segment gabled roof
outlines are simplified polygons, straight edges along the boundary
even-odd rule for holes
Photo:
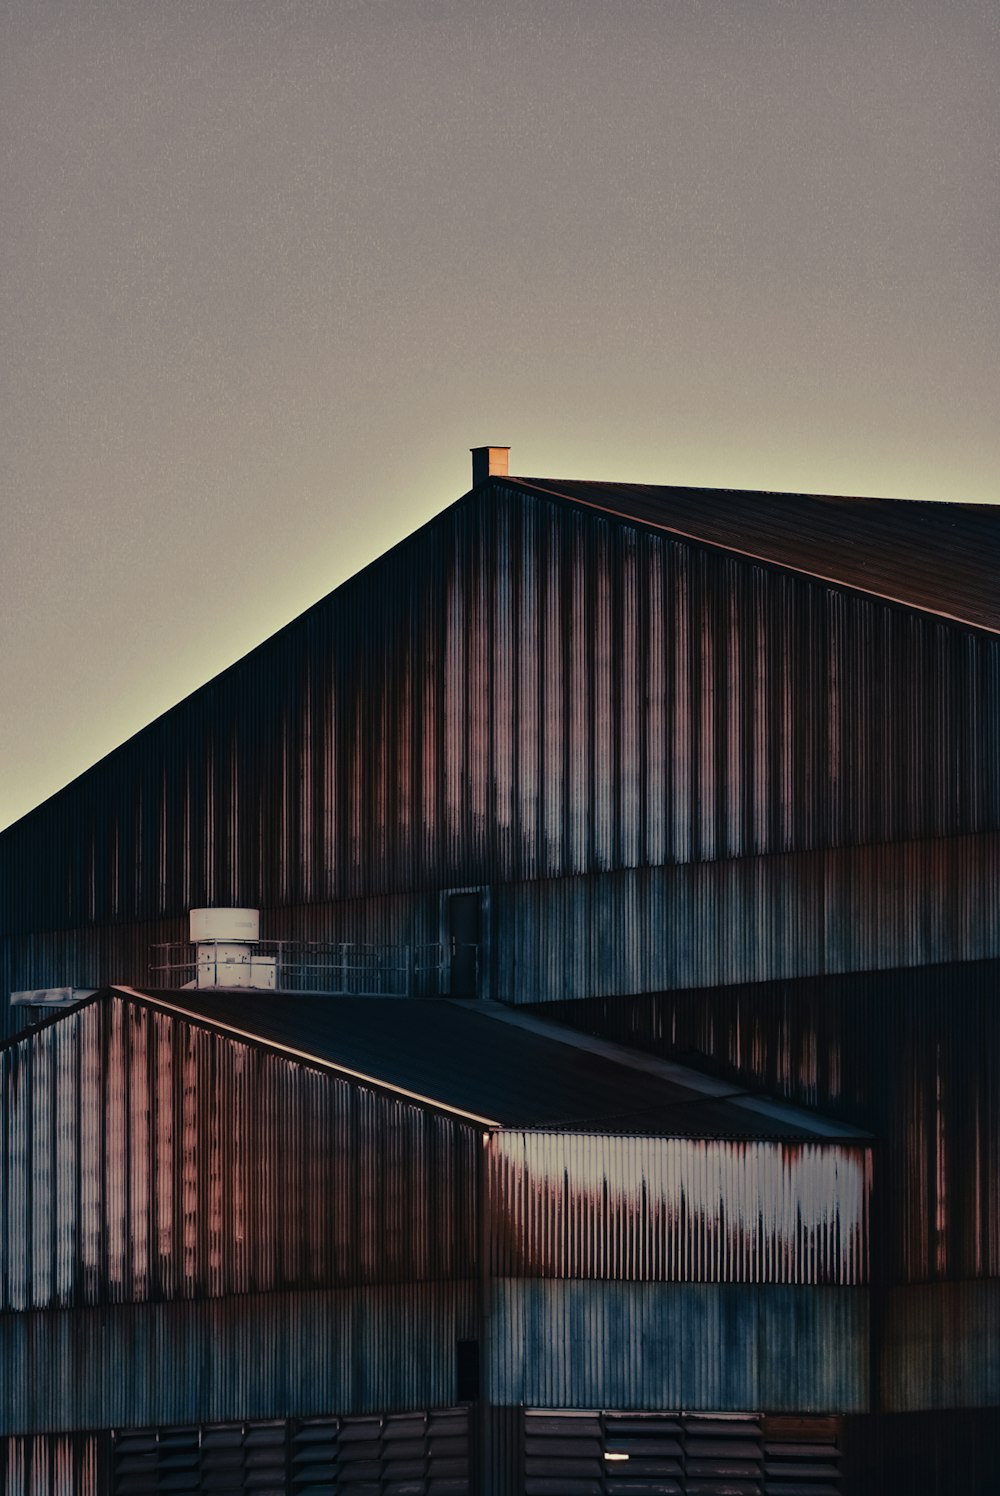
[[[507,486],[565,500],[785,568],[971,626],[1000,632],[1000,505],[989,505],[609,483],[543,478],[498,479]]]
[[[182,990],[158,991],[115,987],[113,991],[237,1038],[241,1038],[487,1127],[712,1139],[774,1140],[834,1144],[866,1140],[869,1135],[801,1108],[776,1101],[686,1067],[650,1057],[487,1002],[380,998],[321,997],[290,994]]]

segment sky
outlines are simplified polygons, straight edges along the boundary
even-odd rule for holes
[[[992,502],[1000,497],[1000,5],[990,0],[119,0],[4,0],[0,20],[0,826],[14,820],[468,489],[470,445],[510,444],[513,474]]]

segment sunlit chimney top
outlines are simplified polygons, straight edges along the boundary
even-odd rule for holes
[[[507,477],[509,470],[509,446],[485,446],[470,449],[472,454],[472,482],[474,487],[492,477]]]

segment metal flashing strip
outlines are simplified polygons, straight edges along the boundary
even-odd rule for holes
[[[740,1096],[731,1098],[733,1105],[753,1113],[813,1130],[820,1136],[845,1141],[849,1140],[860,1141],[870,1140],[872,1135],[860,1129],[839,1123],[819,1114],[804,1111],[795,1105],[766,1097],[745,1093]]]
[[[698,1094],[681,1104],[696,1104],[698,1100],[722,1100],[743,1110],[781,1122],[830,1140],[867,1142],[872,1135],[862,1129],[838,1122],[786,1102],[755,1094],[681,1064],[648,1055],[621,1044],[587,1035],[552,1022],[527,1015],[498,1003],[478,1000],[454,1004],[534,1034],[605,1058],[613,1062],[685,1087]],[[601,1131],[599,1122],[591,1128],[559,1123],[559,1130]],[[552,1124],[535,1126],[534,1131],[552,1131]]]
[[[727,1100],[745,1093],[726,1082],[676,1063],[645,1054],[618,1043],[583,1034],[557,1023],[527,1015],[511,1007],[485,1000],[470,1000],[454,1004],[547,1039],[600,1056],[614,1062],[688,1088],[714,1099]]]
[[[374,1075],[354,1069],[310,1052],[290,1046],[251,1030],[189,1010],[182,1005],[169,1002],[161,997],[122,984],[113,984],[109,991],[171,1013],[189,1022],[215,1030],[307,1063],[336,1075],[365,1084],[423,1106],[428,1106],[441,1113],[492,1130],[498,1130],[503,1126],[499,1121],[462,1109],[433,1097],[405,1088]]]
[[[638,525],[754,562],[803,576],[826,585],[845,590],[994,636],[1000,634],[997,627],[867,586],[808,568],[761,552],[750,550],[652,518],[634,515],[609,503],[601,503],[594,499],[537,483],[530,479],[511,476],[496,481],[605,514],[627,524]]]

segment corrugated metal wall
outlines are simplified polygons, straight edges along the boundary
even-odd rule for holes
[[[501,1404],[559,1408],[619,1407],[635,1409],[861,1411],[868,1407],[868,1290],[775,1285],[608,1283],[565,1280],[497,1280],[492,1287],[491,1319],[500,1331],[491,1337],[488,1373],[488,1399]]]
[[[511,1003],[554,1001],[849,971],[863,971],[1000,955],[1000,836],[987,835],[646,869],[495,887],[492,892],[492,995]]]
[[[621,1280],[858,1285],[866,1281],[870,1157],[862,1147],[586,1135],[504,1132],[492,1135],[487,1148],[493,1272],[496,1276]]]
[[[475,1286],[462,1283],[385,1285],[341,1290],[235,1295],[224,1298],[0,1313],[0,1434],[241,1419],[385,1412],[451,1405],[456,1401],[456,1339],[475,1338],[478,1321]]]
[[[0,1438],[0,1480],[4,1496],[106,1496],[105,1472],[99,1469],[99,1437],[90,1433],[67,1436],[53,1436]]]
[[[491,892],[491,950],[485,968],[489,995],[509,1003],[535,1002],[903,966],[1000,955],[1000,836],[985,835],[751,858],[492,886]],[[109,925],[9,938],[3,943],[6,991],[38,986],[99,986],[105,981],[147,986],[153,944],[186,939],[186,921]],[[263,910],[263,931],[270,939],[343,939],[390,945],[436,943],[441,935],[441,899],[435,891]],[[0,1019],[17,1022],[17,1010]]]
[[[844,1451],[843,1478],[844,1490],[852,1496],[980,1496],[994,1496],[1000,1489],[1000,1409],[972,1409],[849,1418],[844,1421],[842,1442]]]
[[[451,1279],[475,1274],[478,1133],[456,1121],[110,995],[97,1000],[15,1043],[0,1054],[0,1308],[21,1309],[70,1304],[216,1296],[278,1288]]]
[[[494,882],[978,831],[1000,827],[1000,640],[589,512],[496,487],[464,500],[142,733],[4,835],[1,926],[7,931],[38,931],[180,914],[192,905],[246,903],[271,907],[456,883]]]
[[[891,1413],[915,1409],[952,1409],[1000,1406],[1000,1281],[993,1279],[976,1281],[914,1284],[892,1289],[888,1296],[880,1371],[882,1406]]]
[[[878,1139],[878,1235],[882,1269],[892,1281],[1000,1277],[1000,1006],[1000,962],[982,962],[900,971],[582,1001],[542,1010],[584,1030],[664,1056],[699,1057],[740,1081],[837,1114],[873,1132]]]

